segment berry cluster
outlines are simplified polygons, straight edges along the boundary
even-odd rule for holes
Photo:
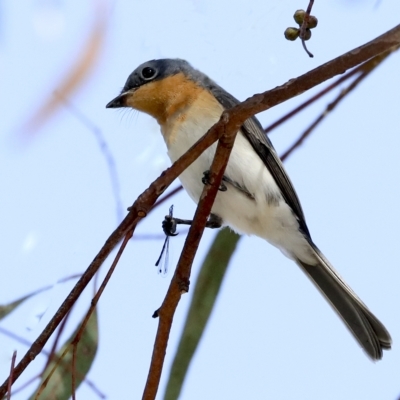
[[[295,21],[299,26],[299,28],[289,27],[285,30],[284,34],[286,39],[292,41],[296,40],[300,34],[300,29],[304,21],[306,14],[305,10],[298,10],[294,13],[293,17]],[[304,40],[309,40],[311,37],[311,30],[317,26],[318,22],[317,18],[315,16],[309,15],[307,19],[307,24],[304,36]]]

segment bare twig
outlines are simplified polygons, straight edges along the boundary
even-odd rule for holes
[[[351,51],[283,85],[265,93],[256,95],[235,107],[225,112],[219,122],[215,125],[186,153],[157,179],[150,186],[135,202],[131,208],[129,213],[114,232],[110,236],[100,251],[42,332],[15,368],[12,375],[0,386],[0,397],[5,395],[9,386],[9,381],[14,382],[21,374],[29,364],[40,352],[53,332],[110,253],[115,247],[129,232],[133,232],[139,220],[145,217],[152,207],[157,199],[174,180],[207,148],[223,135],[233,135],[248,118],[257,113],[268,109],[298,95],[311,88],[359,64],[400,44],[400,24],[394,28],[370,42]],[[200,229],[199,225],[207,219],[207,212],[202,211],[199,204],[193,228],[199,231],[192,230],[187,239],[187,243],[197,243]],[[190,267],[196,248],[192,247],[191,252],[183,252],[182,256],[186,264],[185,270],[190,271]],[[206,188],[210,195],[200,199],[200,204],[211,208],[209,200],[217,188],[213,185]],[[173,278],[176,283],[184,284],[185,274]],[[216,181],[220,176],[220,172],[215,171],[213,167],[212,181]],[[168,310],[172,305],[162,303],[162,314]],[[154,362],[158,362],[157,357],[164,357],[162,353],[152,357]],[[168,332],[159,330],[160,336],[168,337]],[[157,391],[158,383],[149,375],[150,381],[154,382]],[[225,143],[221,140],[219,148]],[[156,371],[158,375],[162,371]]]
[[[282,154],[281,159],[283,161],[296,149],[301,146],[303,142],[319,124],[339,103],[342,100],[364,79],[368,76],[370,72],[384,60],[387,56],[391,54],[394,50],[385,53],[377,56],[363,64],[358,68],[361,73],[347,88],[343,89],[335,99],[335,100],[327,105],[326,108],[316,119],[284,153]]]
[[[71,368],[72,369],[71,374],[71,386],[72,400],[76,400],[76,359],[77,345],[73,345],[72,359]]]
[[[74,374],[76,358],[77,347],[80,340],[88,322],[95,309],[100,298],[114,271],[127,244],[132,236],[133,232],[132,231],[127,233],[114,260],[97,292],[91,302],[91,305],[75,337],[71,343],[73,347],[73,366],[72,387],[73,399],[75,396],[75,378]]]
[[[22,337],[15,334],[15,333],[8,330],[0,326],[0,333],[1,333],[28,347],[30,347],[32,343]],[[85,378],[84,383],[88,385],[100,398],[106,398],[105,394],[100,391],[91,380]],[[39,378],[42,374],[38,374],[30,379],[18,388],[13,391],[14,394],[22,390],[31,383],[35,380]],[[50,355],[50,352],[46,351],[47,350],[42,350],[41,354],[49,359]],[[53,354],[53,358],[58,357],[56,354]]]
[[[316,94],[309,99],[305,101],[297,107],[280,118],[265,128],[264,127],[264,131],[267,135],[274,129],[282,124],[319,99],[336,87],[356,74],[362,72],[363,65],[360,65],[341,77],[331,84],[326,87]]]
[[[71,315],[72,307],[71,308],[71,309],[67,314],[60,324],[58,331],[51,349],[48,358],[47,362],[44,367],[42,374],[45,371],[51,362],[57,350],[57,348],[61,335],[63,332],[70,315]]]
[[[309,20],[310,15],[314,1],[315,0],[310,0],[304,18],[303,22],[300,29],[300,33],[299,36],[302,42],[303,47],[306,52],[309,56],[309,57],[313,58],[314,56],[307,48],[305,42],[305,35]]]
[[[14,369],[17,353],[16,349],[13,353],[11,361],[10,372],[10,376],[12,377]],[[11,385],[12,379],[10,379],[9,382],[7,394],[7,400],[10,400],[11,398]]]
[[[132,235],[132,232],[128,232],[109,270],[100,287],[91,302],[91,306],[87,312],[84,319],[75,336],[68,347],[66,347],[63,353],[59,358],[46,378],[38,389],[37,398],[46,386],[57,367],[61,363],[63,358],[72,346],[72,360],[71,373],[72,377],[71,382],[72,386],[71,391],[73,400],[75,400],[76,384],[76,356],[77,346],[89,320],[106,286],[110,279],[129,240]]]

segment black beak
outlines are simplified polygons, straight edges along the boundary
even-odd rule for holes
[[[126,105],[126,98],[125,94],[121,94],[115,98],[106,105],[106,108],[118,108],[125,107]]]

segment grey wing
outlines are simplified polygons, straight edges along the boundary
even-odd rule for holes
[[[305,234],[311,239],[302,208],[295,190],[284,168],[282,163],[271,142],[265,133],[259,121],[254,117],[245,121],[242,127],[242,132],[248,140],[275,180],[286,202],[291,208],[296,216],[302,231]],[[213,84],[209,89],[224,108],[228,109],[233,107],[239,103],[239,101],[217,85]]]

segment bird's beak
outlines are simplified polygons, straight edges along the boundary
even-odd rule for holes
[[[126,100],[127,94],[126,92],[121,94],[109,102],[106,106],[106,108],[119,108],[126,107]]]

